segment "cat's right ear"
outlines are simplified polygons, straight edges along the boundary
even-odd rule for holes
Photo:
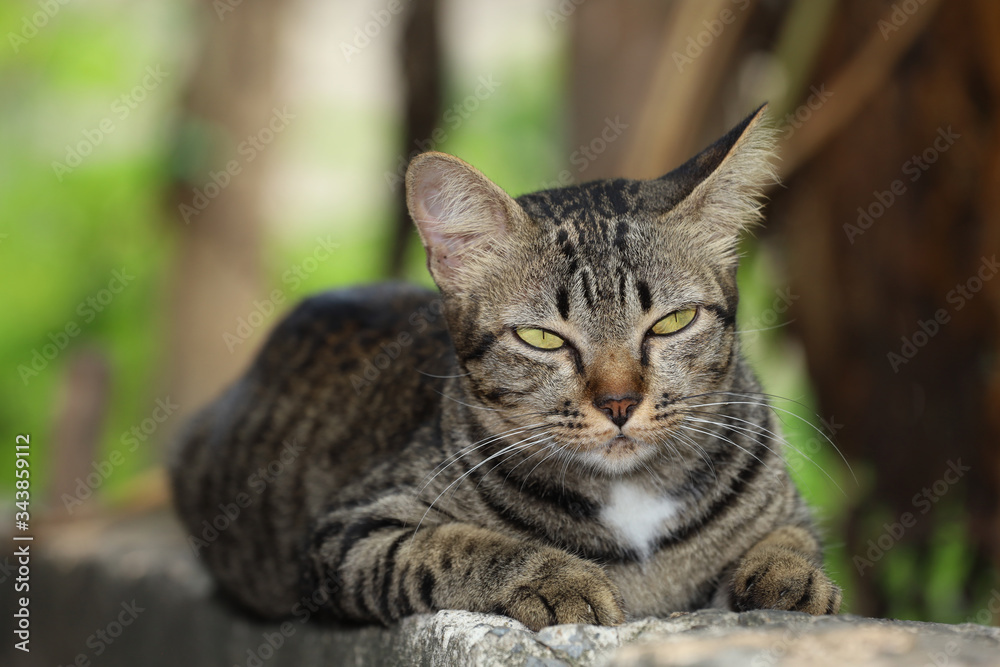
[[[410,163],[406,176],[406,196],[409,212],[417,227],[428,257],[428,267],[435,281],[443,291],[463,292],[473,278],[503,261],[513,229],[521,220],[524,214],[514,200],[478,170],[458,158],[440,152],[429,152],[416,156]]]
[[[696,239],[716,257],[729,260],[735,265],[739,235],[760,221],[764,190],[778,181],[772,161],[775,155],[776,132],[766,122],[766,104],[750,115],[721,138],[680,167],[658,179],[644,182],[643,187],[651,201],[659,201],[668,218],[679,227],[688,229]]]

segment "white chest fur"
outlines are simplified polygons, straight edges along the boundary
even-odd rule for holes
[[[600,518],[603,524],[617,533],[625,543],[646,557],[657,539],[667,532],[666,524],[677,515],[681,507],[679,502],[667,496],[655,494],[641,486],[628,482],[618,482],[611,487],[607,504],[601,509]]]

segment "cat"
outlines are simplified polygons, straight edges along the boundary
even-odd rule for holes
[[[326,615],[341,621],[394,623],[404,616],[450,608],[507,615],[534,630],[560,623],[619,624],[629,619],[706,607],[797,610],[813,614],[838,613],[842,592],[822,569],[821,546],[808,509],[786,472],[777,422],[737,346],[737,240],[760,216],[762,189],[773,182],[773,135],[762,107],[686,164],[657,180],[600,180],[512,198],[467,162],[433,151],[413,158],[406,175],[407,203],[426,250],[429,270],[441,293],[399,284],[351,288],[309,297],[274,329],[247,374],[193,419],[177,446],[171,468],[175,502],[195,549],[226,591],[253,611],[272,618],[294,614],[309,599]]]

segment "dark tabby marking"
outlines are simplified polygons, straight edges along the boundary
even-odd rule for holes
[[[324,612],[338,619],[391,623],[409,614],[451,608],[507,614],[534,629],[565,622],[618,624],[627,618],[706,607],[795,609],[819,615],[838,611],[841,592],[821,569],[820,547],[808,511],[785,471],[776,422],[737,346],[736,244],[741,231],[757,219],[760,188],[769,181],[772,133],[761,125],[759,111],[682,167],[655,181],[602,181],[511,198],[474,168],[451,156],[431,152],[414,158],[407,175],[407,196],[441,294],[397,284],[323,293],[304,302],[276,328],[247,375],[195,418],[177,448],[172,470],[177,507],[192,533],[192,544],[227,591],[259,613],[282,617],[301,599],[323,600]],[[234,507],[239,515],[216,534],[205,527]]]

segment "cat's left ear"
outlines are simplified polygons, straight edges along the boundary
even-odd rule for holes
[[[645,182],[647,194],[660,198],[672,224],[688,228],[718,256],[735,258],[736,245],[741,232],[760,221],[764,190],[778,181],[774,166],[776,133],[766,122],[766,105],[763,105],[709,147],[680,167],[659,179]]]
[[[443,291],[462,292],[479,276],[502,262],[515,228],[524,221],[524,212],[514,200],[478,170],[458,158],[440,152],[428,152],[415,157],[411,162],[406,175],[406,195],[409,212],[417,227],[428,257],[428,267],[435,281]]]

